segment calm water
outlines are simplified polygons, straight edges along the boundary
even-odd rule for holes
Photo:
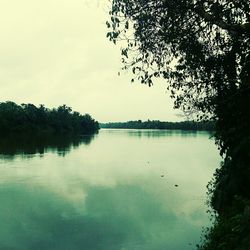
[[[43,138],[36,138],[32,140],[11,138],[0,143],[0,250],[7,250],[93,250],[97,249],[110,250],[177,250],[195,249],[195,244],[199,242],[202,227],[209,224],[205,203],[206,185],[220,161],[218,153],[213,141],[206,132],[195,133],[176,131],[101,130],[95,137],[69,138],[50,140]]]

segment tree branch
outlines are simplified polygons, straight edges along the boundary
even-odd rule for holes
[[[194,6],[194,11],[201,17],[206,21],[212,24],[214,24],[223,29],[228,31],[229,33],[236,34],[245,34],[249,36],[250,36],[250,23],[240,24],[229,24],[222,20],[223,19],[218,19],[204,10],[204,8],[200,6],[196,6],[195,8]]]

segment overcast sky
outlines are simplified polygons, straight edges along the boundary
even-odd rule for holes
[[[111,44],[106,37],[107,29],[105,23],[108,18],[108,10],[109,4],[108,0],[0,0],[0,84],[1,88],[0,97],[1,102],[9,100],[19,103],[25,103],[44,104],[49,107],[54,107],[65,104],[82,113],[89,113],[100,122],[116,121],[156,119],[174,121],[180,119],[176,115],[179,111],[172,109],[173,105],[166,90],[166,83],[162,81],[150,88],[148,86],[129,82],[132,76],[130,72],[123,72],[118,77],[118,72],[122,66],[120,58],[120,46]]]

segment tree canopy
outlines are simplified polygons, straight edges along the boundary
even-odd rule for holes
[[[93,119],[89,114],[82,115],[79,113],[74,111],[69,107],[65,105],[60,106],[57,108],[49,109],[42,105],[38,107],[32,104],[23,104],[19,105],[13,102],[8,101],[0,103],[0,134],[13,133],[28,133],[32,132],[58,133],[63,133],[92,134],[99,130],[99,126],[98,122]]]
[[[121,52],[125,68],[131,68],[136,78],[143,83],[151,85],[154,77],[162,77],[168,80],[171,95],[175,98],[175,107],[181,107],[187,112],[202,111],[213,115],[219,99],[228,98],[228,93],[241,89],[249,89],[250,45],[250,0],[122,0],[112,0],[111,20],[106,25],[112,30],[106,35],[115,43],[121,40],[126,43]]]

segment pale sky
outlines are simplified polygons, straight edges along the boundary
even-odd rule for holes
[[[157,119],[162,120],[175,121],[181,119],[175,115],[182,112],[173,109],[173,105],[168,93],[166,93],[166,82],[160,81],[151,88],[138,82],[131,83],[132,73],[123,71],[119,77],[118,72],[121,68],[120,45],[113,45],[106,37],[107,29],[105,23],[108,19],[109,4],[108,0],[0,0],[0,32],[1,36],[0,45],[0,103],[8,100],[20,103],[44,104],[50,108],[65,104],[82,113],[88,113],[100,122],[116,121]]]

